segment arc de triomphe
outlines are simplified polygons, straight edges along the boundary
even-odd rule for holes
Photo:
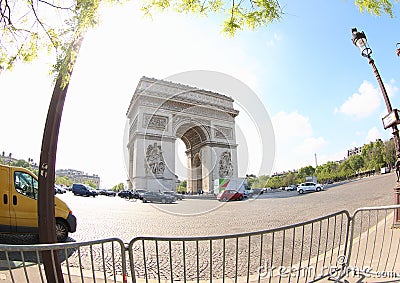
[[[214,180],[220,178],[234,178],[238,177],[237,154],[237,148],[235,130],[235,118],[239,112],[233,108],[233,99],[221,94],[167,81],[150,78],[142,77],[139,82],[128,108],[127,115],[129,126],[129,137],[127,146],[129,159],[128,171],[129,177],[128,183],[130,189],[143,189],[154,191],[175,190],[177,178],[175,171],[175,141],[180,138],[186,146],[188,184],[187,191],[195,194],[200,188],[205,192],[212,192]]]

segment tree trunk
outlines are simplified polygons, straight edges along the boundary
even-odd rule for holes
[[[63,86],[63,81],[66,76],[70,78],[85,34],[80,34],[71,45],[69,52],[65,57],[64,62],[68,65],[66,73],[59,72],[54,88],[48,111],[43,137],[40,157],[38,182],[39,187],[38,196],[38,217],[39,235],[40,243],[45,244],[56,243],[54,191],[56,155],[60,124],[64,104],[69,84],[69,79]],[[42,253],[46,277],[49,283],[58,282],[64,282],[59,261],[58,252],[47,251]]]

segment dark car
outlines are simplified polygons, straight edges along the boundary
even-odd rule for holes
[[[139,198],[138,194],[137,194],[134,192],[130,190],[123,190],[125,191],[120,191],[118,194],[119,197],[129,199]]]
[[[177,193],[174,191],[164,191],[163,193],[174,197],[176,201],[177,200],[182,200],[183,198],[183,196],[182,195]]]
[[[142,200],[144,203],[149,202],[156,202],[167,203],[171,203],[175,202],[175,198],[172,196],[158,192],[145,192],[142,196]]]
[[[143,194],[147,192],[146,190],[142,189],[138,189],[133,192],[135,193],[137,198],[141,200],[142,200]]]
[[[81,196],[91,196],[96,197],[98,194],[94,189],[89,186],[85,184],[73,184],[72,187],[72,192],[74,195]]]
[[[234,190],[225,190],[218,194],[217,196],[217,200],[222,201],[236,200],[240,200],[244,199],[244,194]]]
[[[115,192],[111,190],[100,189],[99,192],[100,195],[111,196],[115,197],[116,196],[116,192]]]

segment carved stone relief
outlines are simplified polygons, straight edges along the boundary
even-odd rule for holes
[[[232,139],[233,135],[233,133],[232,128],[225,127],[221,126],[215,126],[214,131],[214,135],[216,138],[223,139]]]
[[[233,168],[231,156],[231,153],[227,151],[226,151],[221,154],[219,164],[219,172],[220,178],[222,178],[231,177],[233,174]]]
[[[148,114],[144,114],[143,121],[143,128],[147,129],[148,128],[150,129],[163,130],[165,129],[168,123],[168,117],[156,115]]]
[[[161,148],[161,146],[156,143],[153,144],[155,145],[150,145],[147,147],[146,156],[146,171],[148,174],[151,173],[157,175],[162,175],[164,172],[165,168],[165,164]]]

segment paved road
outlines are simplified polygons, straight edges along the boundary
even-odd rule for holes
[[[255,199],[225,203],[221,203],[215,200],[187,199],[173,204],[151,204],[124,200],[118,197],[99,196],[95,198],[73,196],[70,192],[59,196],[66,201],[78,219],[78,230],[70,236],[77,241],[82,241],[110,237],[117,237],[126,242],[137,236],[198,236],[228,234],[261,230],[304,221],[341,210],[347,210],[351,213],[359,207],[393,204],[393,188],[395,184],[395,174],[387,174],[361,179],[337,186],[333,186],[322,192],[299,195],[295,192],[268,193]]]
[[[71,235],[71,241],[82,241],[113,237],[117,237],[126,242],[137,236],[197,236],[218,235],[258,231],[304,221],[342,210],[347,210],[352,214],[358,207],[393,204],[393,189],[395,182],[394,174],[375,176],[338,185],[331,186],[322,192],[300,195],[295,192],[281,192],[269,193],[250,200],[222,203],[216,200],[194,199],[186,199],[173,204],[152,204],[124,200],[118,197],[79,197],[68,193],[58,196],[66,201],[78,219],[78,230]],[[279,242],[285,237],[286,243],[296,243],[295,257],[293,262],[304,260],[313,247],[313,256],[318,255],[320,251],[330,249],[335,241],[328,237],[325,229],[330,229],[320,223],[313,228],[320,231],[311,242],[306,238],[304,242],[299,237],[301,233],[298,229],[295,239],[290,238],[292,234],[275,234],[275,252],[274,263],[289,263],[290,254],[286,254],[284,262]],[[196,276],[198,266],[190,260],[197,248],[189,243],[186,247],[187,261],[185,265],[181,261],[183,257],[181,244],[173,245],[174,262],[176,279],[182,277],[181,267],[185,266],[188,278],[201,278],[206,279],[210,272],[208,242],[201,243],[199,252],[202,259],[201,272]],[[231,277],[246,275],[249,266],[247,262],[247,238],[240,245],[240,249],[232,242],[226,241],[226,276]],[[79,266],[90,271],[92,250],[83,247],[80,252],[84,255],[80,263],[77,252],[69,256],[69,265]],[[168,242],[167,246],[160,244],[160,255],[161,277],[165,279],[171,278],[168,272],[171,263],[168,258]],[[260,267],[258,258],[260,251],[259,238],[253,237],[251,246],[251,274]],[[215,277],[221,276],[221,260],[215,260],[212,264]],[[93,251],[96,268],[102,263],[101,252],[97,246]],[[107,268],[112,265],[111,249],[105,248]],[[262,257],[272,262],[270,247],[265,246]],[[145,277],[143,263],[135,266],[138,277]],[[147,272],[150,277],[158,276],[157,268],[148,266]],[[215,258],[221,258],[221,249],[216,242],[213,251]],[[154,261],[154,252],[151,247],[146,246],[148,260]],[[227,260],[235,258],[235,253],[241,254],[239,262]],[[141,248],[140,243],[134,250],[138,251],[139,258],[134,259],[140,261]],[[299,249],[304,245],[304,252],[299,256]],[[120,275],[120,266],[116,268]],[[270,236],[265,236],[266,243]],[[30,242],[24,239],[24,243]],[[333,251],[330,256],[332,260]]]

